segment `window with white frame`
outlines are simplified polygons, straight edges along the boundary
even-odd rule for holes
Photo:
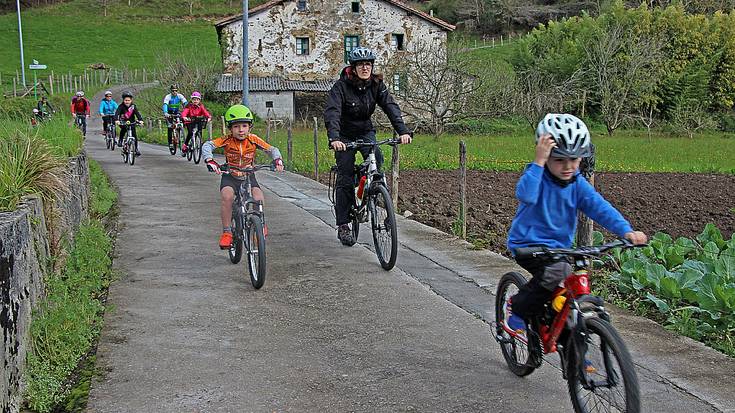
[[[394,93],[400,93],[402,84],[401,86],[402,75],[398,73],[397,73],[393,75],[392,84],[392,88]]]
[[[307,37],[296,37],[296,54],[299,55],[308,55],[309,53],[309,38]]]
[[[344,36],[344,62],[347,63],[349,62],[349,55],[351,51],[359,46],[359,36]]]

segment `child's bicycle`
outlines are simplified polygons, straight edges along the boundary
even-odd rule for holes
[[[126,120],[128,121],[119,121],[119,126],[127,126],[126,134],[122,142],[121,152],[123,159],[123,163],[129,163],[132,167],[135,163],[135,161],[138,145],[137,138],[133,134],[133,130],[132,126],[138,124],[142,124],[142,122],[137,122]]]
[[[252,285],[256,289],[260,289],[264,284],[266,276],[266,242],[264,232],[265,218],[262,203],[251,196],[251,183],[249,178],[250,174],[262,169],[268,169],[273,170],[273,164],[257,165],[247,168],[239,168],[225,164],[221,166],[222,174],[230,174],[230,169],[245,173],[242,177],[236,177],[243,180],[235,194],[232,209],[231,227],[233,236],[231,245],[228,251],[230,260],[233,264],[237,264],[242,256],[243,244],[247,253],[247,263]]]
[[[116,134],[116,126],[114,120],[114,115],[106,115],[102,118],[109,118],[108,124],[106,130],[104,131],[105,135],[106,148],[114,151],[116,144],[117,139]]]
[[[191,145],[187,151],[187,160],[190,161],[193,159],[195,164],[199,164],[201,159],[202,135],[202,130],[206,127],[207,121],[207,117],[203,116],[195,116],[190,118],[194,127],[192,136]]]
[[[375,150],[380,145],[386,144],[394,146],[401,142],[390,138],[376,142],[367,142],[363,141],[345,142],[347,150],[368,147],[370,152],[363,163],[355,166],[354,173],[355,191],[356,189],[355,204],[351,205],[350,215],[351,219],[350,226],[354,240],[357,240],[359,233],[359,225],[370,220],[375,250],[378,259],[383,269],[389,270],[394,267],[397,257],[398,240],[397,231],[397,225],[391,197],[383,174],[378,171]],[[337,169],[336,165],[330,169],[329,190],[329,199],[335,208]]]
[[[183,125],[180,113],[167,115],[167,122],[169,122],[169,118],[173,129],[171,141],[167,143],[171,154],[171,155],[175,155],[179,146],[181,145],[184,132],[183,131]]]
[[[637,247],[626,240],[619,240],[600,246],[575,249],[550,249],[543,247],[520,248],[516,250],[516,257],[546,258],[550,260],[565,260],[572,264],[574,271],[564,280],[564,287],[557,287],[550,301],[546,303],[544,313],[530,321],[525,334],[513,330],[506,323],[508,301],[527,280],[517,272],[506,273],[499,282],[496,295],[496,339],[499,343],[504,357],[511,371],[518,376],[529,375],[542,364],[544,354],[559,352],[562,374],[566,380],[574,411],[578,413],[597,412],[641,412],[638,380],[631,357],[623,341],[611,323],[602,298],[591,295],[587,268],[590,257],[597,257],[614,248],[628,248]]]

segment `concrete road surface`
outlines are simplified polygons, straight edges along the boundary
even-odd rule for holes
[[[566,412],[572,409],[556,356],[533,374],[521,379],[510,373],[493,338],[491,325],[494,282],[514,264],[488,251],[475,251],[448,235],[408,220],[399,220],[401,243],[396,269],[383,271],[370,247],[368,227],[363,227],[359,244],[349,249],[338,244],[324,186],[294,174],[259,173],[266,194],[268,277],[261,291],[251,287],[244,262],[234,266],[216,245],[220,234],[218,178],[203,167],[169,154],[167,148],[143,144],[135,166],[123,164],[119,151],[105,150],[99,121],[91,122],[86,147],[90,157],[100,162],[119,190],[120,227],[114,264],[120,278],[110,287],[108,310],[97,356],[102,375],[94,382],[88,406],[89,412],[409,412]],[[733,361],[689,340],[670,335],[656,325],[622,313],[615,318],[637,363],[644,412],[722,412],[733,406]]]

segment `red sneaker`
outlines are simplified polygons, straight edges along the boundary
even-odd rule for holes
[[[219,240],[219,243],[220,249],[228,249],[230,248],[232,243],[233,237],[231,232],[223,232]]]

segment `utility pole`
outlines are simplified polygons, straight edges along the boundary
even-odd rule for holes
[[[248,0],[243,0],[243,9],[242,28],[243,32],[242,57],[241,61],[242,67],[242,88],[243,86],[242,104],[249,107],[249,85],[248,64],[249,60],[248,49],[248,23],[249,19],[248,10]]]
[[[21,65],[22,77],[22,82],[24,88],[26,84],[25,70],[24,57],[23,45],[22,32],[21,20],[20,7],[20,0],[16,0],[17,13],[18,19],[18,30],[19,34],[20,54]]]

